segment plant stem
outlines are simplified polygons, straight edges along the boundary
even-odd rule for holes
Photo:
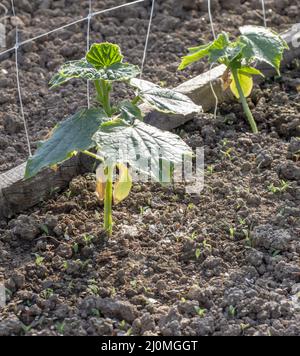
[[[112,234],[112,227],[113,223],[112,218],[112,213],[113,183],[113,166],[108,166],[107,168],[106,181],[105,191],[104,208],[104,228],[105,230],[108,234],[110,237]]]
[[[98,95],[98,99],[104,110],[109,117],[113,116],[112,115],[112,110],[110,100],[110,98],[111,84],[106,81],[102,79],[98,80],[96,80],[94,81],[96,90]]]
[[[104,159],[96,154],[93,153],[89,151],[86,150],[81,152],[101,162],[104,162]]]
[[[242,104],[244,111],[247,117],[249,123],[251,127],[253,133],[257,134],[258,132],[258,130],[257,125],[250,109],[248,105],[246,97],[244,95],[243,90],[240,83],[238,75],[238,70],[235,68],[231,68],[231,69],[233,76],[238,92],[240,96],[240,100]]]
[[[141,100],[140,96],[136,96],[132,101],[133,106],[134,105],[137,105],[140,100]]]

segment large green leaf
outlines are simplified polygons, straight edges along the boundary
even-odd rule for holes
[[[253,26],[246,26],[239,28],[242,35],[240,38],[240,42],[244,44],[243,53],[243,57],[248,61],[257,60],[262,61],[267,63],[276,69],[279,74],[280,70],[280,64],[282,60],[284,50],[289,48],[286,43],[279,35],[272,31],[263,27]]]
[[[137,76],[141,72],[137,66],[125,63],[116,63],[107,68],[97,69],[88,63],[86,59],[71,61],[66,63],[59,69],[58,73],[54,75],[50,82],[51,88],[56,87],[65,83],[71,79],[76,78],[81,78],[87,80],[96,80],[101,79],[109,81],[125,81]]]
[[[84,59],[80,60],[71,61],[67,62],[59,68],[58,73],[56,73],[50,81],[49,85],[50,84],[52,88],[56,87],[63,84],[71,79],[76,78],[81,78],[89,80],[95,80],[101,78],[101,74],[91,65]]]
[[[178,163],[182,163],[182,158],[184,154],[192,155],[191,149],[178,136],[166,131],[166,132],[137,120],[130,124],[121,119],[116,119],[103,125],[95,134],[93,138],[101,153],[104,157],[108,164],[123,163],[128,163],[135,170],[148,174],[158,181],[161,181],[161,162]]]
[[[49,167],[61,163],[69,158],[78,151],[83,151],[95,146],[92,137],[99,128],[102,123],[108,120],[106,114],[100,109],[84,109],[57,125],[51,137],[46,141],[42,142],[33,157],[28,160],[26,169],[25,178],[29,178],[35,175],[45,167]]]
[[[201,106],[196,105],[190,98],[185,95],[170,89],[162,88],[150,82],[143,80],[134,78],[130,82],[130,84],[139,90],[139,95],[142,100],[157,110],[164,113],[180,114],[185,116],[190,114],[202,112]]]
[[[102,43],[96,44],[93,44],[91,47],[89,51],[86,56],[87,61],[91,64],[96,68],[98,69],[112,66],[113,64],[120,63],[122,62],[124,57],[121,53],[120,47],[118,45],[106,42]]]
[[[217,38],[216,40],[212,42],[207,45],[203,45],[198,47],[194,47],[189,49],[189,53],[188,55],[183,57],[180,65],[178,69],[181,70],[185,69],[188,66],[193,63],[198,61],[203,58],[211,55],[212,51],[223,51],[229,46],[230,42],[227,34],[225,33],[221,33]]]

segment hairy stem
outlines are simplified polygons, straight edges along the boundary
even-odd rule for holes
[[[105,230],[108,234],[110,237],[112,234],[112,227],[113,223],[112,218],[112,208],[113,188],[113,166],[108,166],[107,168],[106,181],[105,191],[104,208],[104,228]]]
[[[96,154],[93,153],[89,151],[86,150],[81,152],[101,162],[104,162],[104,159]]]
[[[136,96],[132,101],[133,106],[134,105],[137,105],[140,100],[141,100],[140,96]]]
[[[112,116],[112,109],[110,101],[110,98],[111,84],[106,81],[102,79],[98,80],[96,80],[94,81],[96,90],[98,95],[98,99],[101,105],[106,113],[109,117]]]
[[[240,102],[241,102],[245,113],[247,117],[249,123],[251,127],[253,133],[257,134],[258,132],[258,130],[257,125],[250,109],[248,105],[246,97],[244,95],[243,90],[240,83],[238,75],[238,70],[235,68],[231,68],[231,69],[236,86],[240,97]]]

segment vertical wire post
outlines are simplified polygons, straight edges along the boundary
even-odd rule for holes
[[[28,148],[29,157],[33,156],[32,155],[30,140],[28,130],[27,124],[25,116],[22,97],[22,93],[21,89],[19,72],[18,59],[19,40],[19,36],[18,27],[16,24],[15,32],[16,30],[15,50],[15,60],[16,74],[17,84],[18,94],[20,106],[21,116],[23,121],[26,138],[27,142]],[[16,17],[16,14],[13,0],[11,0],[12,10],[13,16]]]
[[[91,26],[92,12],[92,0],[89,0],[89,13],[87,17],[87,51],[89,51],[90,47],[90,30]],[[88,79],[87,81],[87,104],[89,110],[90,108],[90,83]]]
[[[209,19],[211,27],[212,33],[215,40],[216,38],[216,34],[215,32],[213,20],[211,8],[211,0],[208,0],[208,11]]]
[[[262,0],[262,9],[263,13],[264,27],[267,28],[267,22],[266,11],[265,2],[266,1]]]
[[[213,62],[210,67],[209,75],[210,87],[212,92],[215,99],[215,103],[214,116],[215,120],[217,117],[217,113],[219,102],[218,96],[217,95],[214,89],[213,84],[211,78],[211,72],[213,68],[214,64]],[[211,8],[211,0],[208,0],[208,11],[209,19],[214,40],[216,40],[216,35],[214,27],[214,25]]]
[[[147,32],[147,33],[144,50],[142,62],[141,66],[141,70],[140,77],[142,77],[145,65],[147,53],[149,42],[150,35],[151,31],[151,28],[153,20],[155,4],[155,0],[152,0],[152,4],[150,16]]]

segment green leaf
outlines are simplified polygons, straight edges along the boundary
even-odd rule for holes
[[[58,73],[54,75],[50,82],[51,88],[56,87],[65,83],[71,79],[76,78],[81,78],[87,80],[97,80],[101,79],[109,81],[126,81],[132,78],[137,76],[140,72],[139,68],[135,65],[120,63],[116,63],[111,66],[104,69],[97,69],[88,63],[86,59],[81,59],[83,60],[71,61],[66,63],[59,69]]]
[[[167,89],[162,88],[150,82],[144,80],[138,79],[132,79],[130,82],[131,85],[135,87],[139,90],[139,95],[142,100],[157,110],[164,113],[180,114],[185,116],[188,115],[201,112],[202,110],[201,106],[194,104],[192,100],[187,96],[173,90]]]
[[[25,178],[29,178],[34,176],[44,168],[52,166],[63,162],[79,151],[83,151],[95,146],[92,137],[97,130],[99,129],[100,125],[108,119],[103,110],[99,109],[84,109],[57,125],[51,137],[40,145],[33,157],[28,160],[26,169]]]
[[[51,88],[59,86],[74,78],[82,78],[88,80],[95,80],[101,78],[101,74],[92,66],[84,59],[80,60],[70,61],[64,64],[59,68],[58,73],[56,73],[50,81]]]
[[[245,44],[233,42],[229,44],[223,48],[219,49],[212,48],[210,51],[209,56],[209,62],[212,63],[217,63],[224,64],[227,66],[231,65],[230,64],[238,59],[242,60],[241,56],[244,45]]]
[[[288,49],[286,42],[276,33],[270,30],[263,27],[253,26],[246,26],[239,28],[242,35],[240,38],[240,42],[246,46],[243,49],[243,57],[249,62],[256,60],[268,63],[268,64],[276,69],[279,74],[280,72],[280,66],[283,56],[284,49]]]
[[[99,69],[109,67],[113,65],[113,64],[120,63],[122,62],[124,57],[121,53],[120,47],[118,45],[106,42],[103,43],[95,44],[94,43],[91,47],[89,51],[86,56],[87,61],[91,64],[96,68]]]
[[[109,164],[122,163],[128,163],[133,169],[152,176],[155,180],[160,181],[161,175],[160,173],[161,167],[160,163],[162,160],[174,164],[182,162],[182,156],[185,154],[192,155],[191,149],[178,136],[168,132],[163,131],[137,120],[130,124],[120,119],[116,119],[108,124],[102,125],[100,129],[96,132],[93,138],[101,153]]]
[[[180,65],[178,69],[181,70],[185,69],[188,66],[193,63],[198,61],[203,58],[211,55],[212,51],[223,51],[229,46],[230,42],[228,36],[229,35],[225,33],[221,33],[217,38],[216,40],[207,45],[203,45],[198,47],[194,47],[189,49],[189,53],[188,55],[183,57]]]
[[[139,75],[140,71],[139,67],[131,64],[125,63],[116,63],[111,66],[99,71],[100,72],[102,77],[100,78],[109,81],[127,81]]]
[[[264,77],[264,74],[259,70],[253,67],[246,66],[242,66],[239,70],[239,73],[242,74],[251,76],[254,75],[258,75]]]
[[[121,114],[121,116],[125,121],[132,122],[136,119],[143,120],[142,113],[139,107],[133,104],[129,101],[124,101],[122,102],[121,102],[118,108]]]

